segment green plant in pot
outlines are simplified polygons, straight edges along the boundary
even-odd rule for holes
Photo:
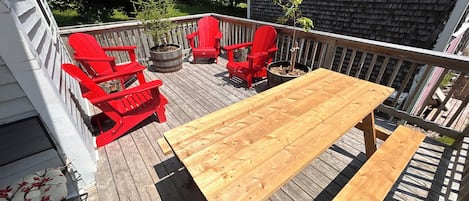
[[[137,19],[141,21],[146,34],[150,35],[156,45],[150,48],[150,60],[154,63],[149,70],[160,72],[173,72],[182,68],[182,49],[179,45],[168,43],[168,38],[171,37],[170,32],[172,30],[176,27],[176,24],[167,19],[169,12],[174,6],[173,0],[138,0],[133,2],[135,7]]]
[[[282,24],[292,22],[293,26],[293,34],[292,39],[293,43],[290,52],[291,52],[290,61],[281,61],[273,62],[268,65],[268,71],[267,75],[268,83],[269,87],[272,87],[302,75],[308,72],[309,68],[307,66],[300,64],[296,62],[297,57],[297,53],[299,49],[298,43],[296,38],[297,36],[297,32],[296,27],[299,26],[303,28],[303,30],[308,31],[313,28],[313,21],[309,18],[302,16],[302,12],[299,8],[303,0],[273,0],[273,4],[280,6],[283,12],[283,16],[279,17],[277,21]]]

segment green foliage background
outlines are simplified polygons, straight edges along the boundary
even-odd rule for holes
[[[56,20],[59,26],[67,26],[105,22],[128,20],[135,19],[135,13],[133,9],[133,6],[130,0],[112,0],[108,1],[100,0],[50,0],[48,3],[52,10]],[[216,13],[240,17],[246,17],[246,12],[247,12],[245,0],[236,1],[236,6],[230,7],[230,0],[177,0],[173,8],[170,9],[168,16],[171,17],[181,16],[211,12]]]

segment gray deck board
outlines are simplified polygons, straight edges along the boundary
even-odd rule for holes
[[[91,198],[94,197],[98,199],[98,200],[105,201],[119,200],[114,178],[113,177],[108,159],[106,155],[106,150],[104,149],[99,149],[98,152],[100,158],[98,162],[98,166],[99,168],[96,174],[96,190],[97,196],[93,196],[91,195],[87,197]],[[87,192],[90,194],[94,193],[92,190],[91,192]]]
[[[169,102],[166,107],[167,122],[159,124],[155,117],[149,118],[126,135],[98,150],[99,156],[96,190],[90,192],[89,199],[110,200],[204,200],[202,195],[191,179],[189,174],[173,154],[165,156],[156,142],[166,131],[263,91],[266,87],[266,81],[257,82],[252,89],[245,89],[245,83],[235,79],[229,79],[225,67],[227,60],[220,58],[218,64],[198,64],[184,63],[184,68],[177,72],[165,74],[145,71],[146,80],[162,79],[164,85],[159,89],[167,97]],[[363,139],[363,133],[357,129],[351,129],[346,135],[341,138],[331,147],[271,196],[270,200],[329,200],[334,197],[363,164],[366,160]],[[411,200],[428,199],[432,200],[445,199],[448,189],[448,172],[454,150],[435,141],[427,138],[421,146],[401,177],[388,195],[387,200]]]

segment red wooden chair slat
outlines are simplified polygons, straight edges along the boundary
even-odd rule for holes
[[[229,77],[235,76],[241,78],[247,82],[247,86],[249,89],[252,85],[253,79],[258,78],[265,78],[267,75],[267,64],[271,62],[275,53],[278,49],[276,46],[277,34],[276,30],[271,26],[261,26],[255,31],[253,41],[244,43],[225,46],[224,48],[227,52],[228,62],[226,67],[229,73]],[[234,50],[241,48],[246,48],[248,47],[252,47],[247,57],[248,61],[234,61]]]
[[[142,71],[146,68],[142,65],[136,60],[135,50],[137,46],[125,46],[105,47],[101,47],[100,45],[93,36],[88,34],[82,33],[74,33],[69,36],[69,42],[70,46],[74,49],[74,59],[82,65],[87,72],[87,74],[94,78],[96,78],[104,75],[108,75],[118,71],[126,70],[131,69],[140,69],[140,72],[136,73],[138,79],[140,83],[144,83],[145,81]],[[114,57],[111,57],[106,54],[107,51],[124,51],[128,53],[129,60],[128,58],[129,63],[127,63],[116,65]],[[125,76],[123,81],[127,80],[130,76],[126,77]]]
[[[98,147],[102,146],[113,141],[127,132],[132,128],[150,116],[156,113],[160,123],[166,121],[165,110],[165,106],[168,100],[159,92],[159,88],[162,84],[162,80],[156,80],[149,82],[141,83],[137,86],[113,93],[109,94],[104,91],[95,81],[90,78],[78,67],[72,64],[63,64],[62,69],[79,82],[82,89],[83,97],[87,98],[92,104],[99,108],[103,112],[93,116],[91,119],[92,123],[96,125],[100,128],[100,133],[96,138],[96,143]],[[124,76],[128,76],[135,72],[131,70],[110,75],[100,81],[107,81],[113,79],[119,79]],[[112,128],[105,130],[101,123],[107,120],[111,120],[115,123]]]
[[[198,30],[186,36],[192,49],[193,59],[193,63],[196,63],[197,58],[213,58],[217,64],[217,59],[220,53],[220,41],[222,34],[219,29],[219,23],[217,19],[210,16],[201,18],[198,22]],[[198,45],[195,44],[195,38],[198,37]]]

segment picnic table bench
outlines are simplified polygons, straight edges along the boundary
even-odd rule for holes
[[[334,199],[336,201],[347,201],[374,200],[376,201],[383,200],[399,177],[425,137],[425,135],[413,129],[400,125],[381,146],[365,163],[351,179],[343,189],[338,193]]]
[[[392,93],[394,89],[324,69],[318,69],[312,72],[195,120],[164,133],[165,140],[177,157],[184,165],[207,200],[263,200],[267,198],[333,144],[350,129],[357,125],[364,131],[367,156],[371,156],[376,149],[376,132],[374,126],[373,110],[380,104]]]

